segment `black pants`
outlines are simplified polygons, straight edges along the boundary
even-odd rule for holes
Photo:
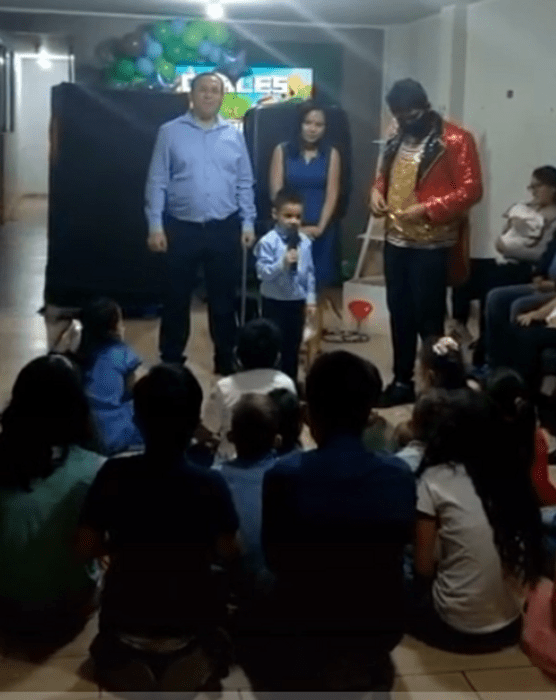
[[[387,242],[384,249],[384,265],[386,284],[387,303],[390,315],[390,322],[394,356],[394,377],[396,381],[407,383],[412,382],[416,353],[418,336],[424,339],[430,335],[443,335],[446,306],[448,248],[429,249],[419,249],[394,246]]]
[[[235,301],[239,272],[241,223],[237,213],[221,221],[212,221],[202,224],[187,222],[168,217],[166,223],[166,232],[168,243],[166,273],[167,277],[159,343],[162,360],[166,362],[182,362],[190,331],[190,305],[198,268],[202,265],[205,278],[209,309],[209,326],[215,349],[215,367],[221,374],[230,374],[233,370],[233,352],[236,340],[237,326],[235,312]]]
[[[297,381],[299,351],[302,339],[305,320],[305,301],[279,301],[263,297],[262,302],[262,316],[276,324],[281,332],[281,364],[282,370],[295,381]]]

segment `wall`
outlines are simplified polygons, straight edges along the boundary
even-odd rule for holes
[[[501,215],[512,203],[527,198],[526,188],[533,168],[546,164],[556,165],[556,40],[555,24],[556,8],[553,0],[537,0],[526,4],[518,0],[488,0],[468,7],[467,70],[464,101],[465,106],[464,119],[480,136],[486,188],[484,201],[474,210],[473,219],[475,235],[474,250],[483,257],[493,253],[493,243],[500,231],[502,223]],[[506,96],[509,90],[513,90],[513,97]]]

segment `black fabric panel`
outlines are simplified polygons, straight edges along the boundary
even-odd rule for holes
[[[187,109],[186,97],[181,95],[132,91],[95,90],[79,84],[61,84],[52,90],[52,151],[51,155],[48,236],[48,254],[45,291],[45,302],[62,306],[78,306],[92,296],[101,294],[110,296],[126,307],[149,305],[161,301],[161,259],[149,252],[146,245],[147,227],[144,212],[144,191],[147,172],[158,127],[163,123],[180,115]]]

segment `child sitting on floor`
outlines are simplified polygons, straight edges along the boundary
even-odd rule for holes
[[[434,646],[465,653],[476,653],[494,650],[517,642],[520,634],[523,585],[536,582],[542,570],[541,527],[539,512],[530,481],[530,462],[520,452],[500,459],[496,416],[486,396],[468,389],[450,393],[448,407],[429,440],[419,472],[415,553],[415,572],[428,585],[415,612],[411,634]],[[533,442],[534,425],[530,427],[529,442]]]
[[[142,437],[134,421],[131,388],[138,377],[141,361],[137,354],[123,341],[124,329],[121,307],[114,301],[103,297],[93,301],[84,308],[82,314],[82,335],[80,344],[75,356],[82,369],[84,385],[96,422],[104,454],[111,455],[133,448],[142,446]]]
[[[244,593],[268,584],[272,577],[266,568],[261,542],[262,500],[262,486],[265,473],[276,464],[277,456],[275,449],[278,443],[278,411],[273,401],[269,396],[257,394],[245,394],[234,407],[230,437],[230,441],[235,445],[237,457],[217,467],[229,486],[240,523],[239,531],[242,545],[243,583]]]
[[[247,323],[239,332],[236,354],[239,372],[219,380],[212,391],[203,412],[203,427],[214,435],[217,446],[217,456],[220,460],[233,458],[235,451],[228,438],[230,429],[233,409],[242,396],[247,393],[267,394],[274,389],[286,389],[296,395],[297,391],[293,380],[277,368],[280,360],[280,331],[272,322],[265,319],[256,319]]]
[[[280,438],[279,445],[277,448],[277,453],[279,457],[283,457],[298,451],[302,450],[301,435],[303,424],[301,405],[297,395],[286,389],[276,389],[268,393],[276,407],[278,412],[278,434]]]
[[[145,454],[117,457],[108,461],[97,476],[86,500],[77,541],[77,551],[84,561],[107,553],[111,559],[102,594],[98,634],[90,648],[99,682],[105,687],[119,691],[197,691],[209,681],[226,675],[229,649],[221,629],[226,619],[227,592],[221,589],[213,572],[212,563],[233,558],[237,553],[235,538],[238,521],[228,487],[217,471],[198,468],[188,461],[184,453],[199,422],[202,393],[200,385],[188,369],[162,365],[154,368],[134,386],[135,411],[145,442]]]
[[[11,400],[1,415],[0,454],[0,627],[5,631],[44,642],[46,636],[57,638],[78,630],[94,607],[99,576],[96,566],[81,563],[75,559],[70,544],[74,537],[83,500],[104,459],[85,448],[93,442],[94,426],[78,372],[66,356],[53,354],[33,360],[21,370],[14,385]]]

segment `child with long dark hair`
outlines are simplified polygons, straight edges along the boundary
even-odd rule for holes
[[[89,408],[77,371],[68,358],[52,354],[34,360],[21,370],[13,387],[11,401],[1,416],[0,453],[0,624],[2,629],[43,640],[46,635],[54,637],[76,627],[86,619],[87,606],[93,600],[98,578],[95,568],[77,562],[70,546],[76,531],[81,504],[103,461],[101,456],[84,448],[93,442],[94,431]]]
[[[93,301],[84,308],[82,314],[82,335],[76,358],[82,369],[85,390],[94,415],[104,452],[111,455],[142,445],[142,437],[134,421],[131,392],[141,361],[136,354],[123,340],[124,329],[121,309],[115,301],[107,298],[100,298]]]
[[[486,395],[468,389],[454,392],[437,418],[434,431],[430,434],[419,476],[415,557],[415,572],[430,583],[430,596],[417,612],[413,633],[431,644],[452,650],[481,652],[515,643],[519,637],[521,617],[521,595],[524,584],[535,584],[542,568],[541,527],[540,514],[531,483],[529,453],[498,454],[499,417]],[[529,443],[534,444],[534,425],[529,425]]]

